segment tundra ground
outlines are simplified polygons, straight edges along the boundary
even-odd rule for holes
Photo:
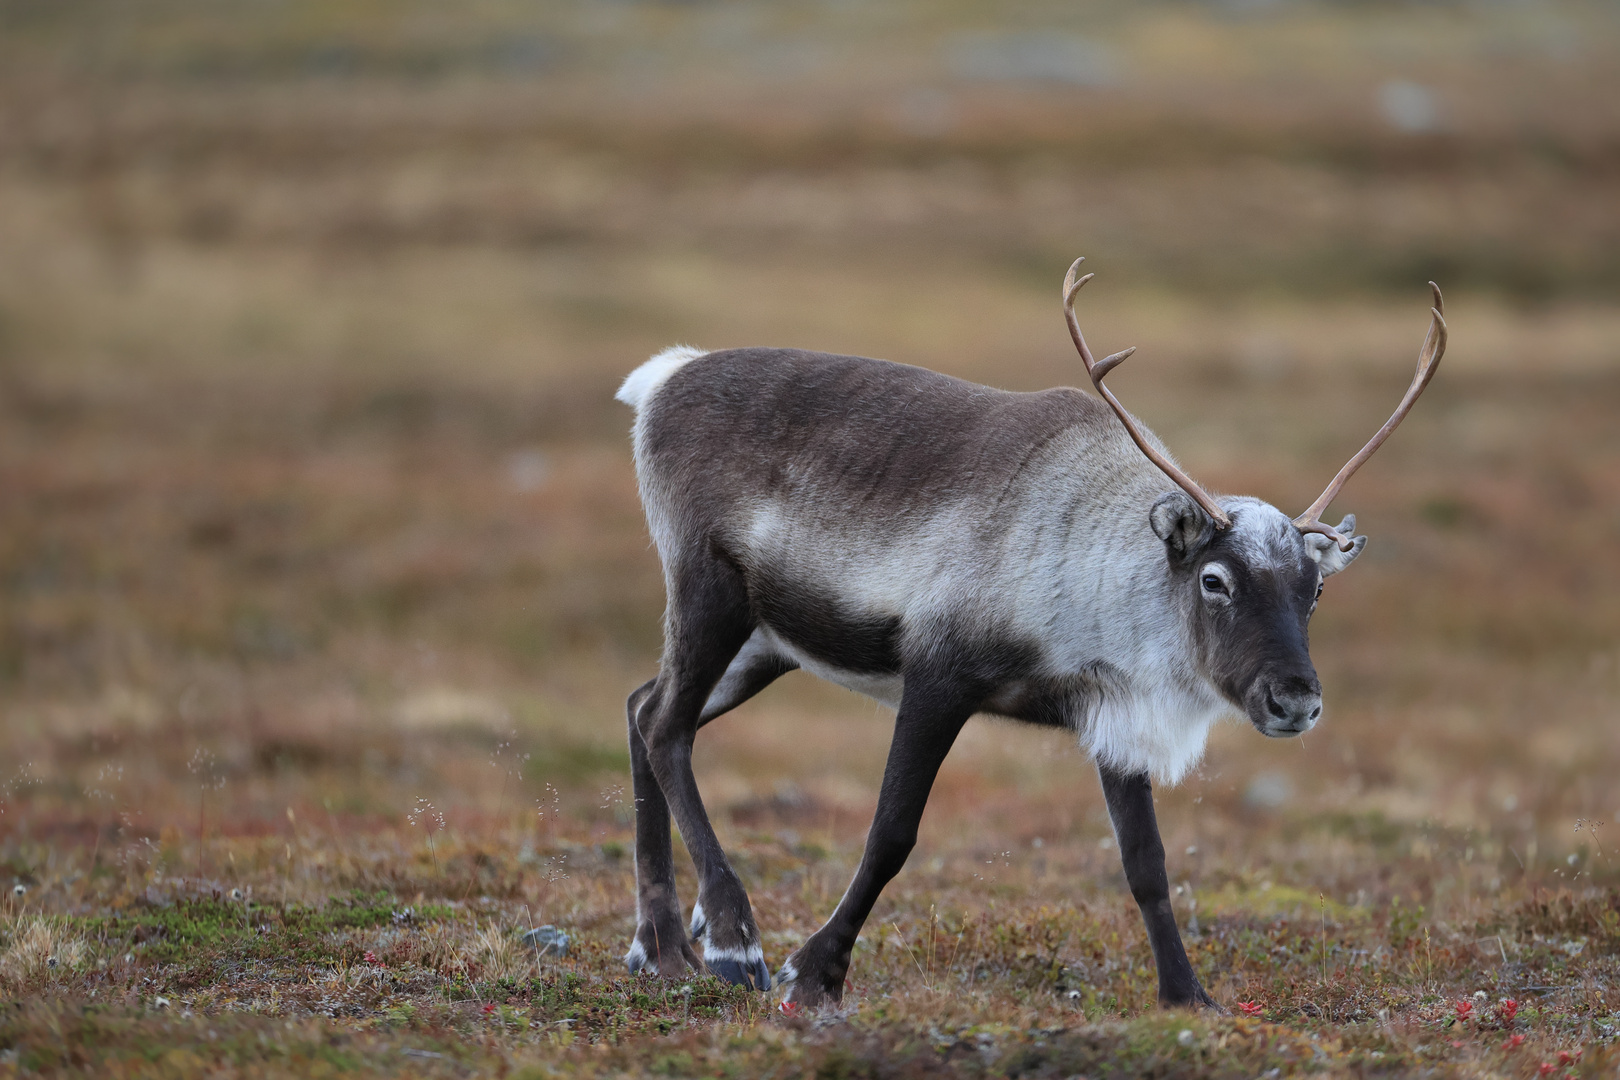
[[[453,23],[411,4],[211,6],[178,1],[134,15],[113,4],[0,6],[0,887],[0,1076],[623,1075],[886,1076],[1614,1075],[1620,1056],[1620,347],[1616,125],[1620,40],[1608,7],[1140,6],[1073,13],[1013,5],[995,27],[967,8],[686,5],[482,6]],[[1141,347],[1110,382],[1204,484],[1302,509],[1399,400],[1427,323],[1427,278],[1446,286],[1452,346],[1426,398],[1335,505],[1372,537],[1366,556],[1329,584],[1311,634],[1328,707],[1320,728],[1289,743],[1223,726],[1196,776],[1158,797],[1176,900],[1195,968],[1229,1016],[1158,1012],[1151,962],[1089,762],[1061,736],[974,720],[945,764],[915,853],[866,926],[841,1013],[803,1017],[701,976],[667,983],[622,972],[635,909],[623,697],[656,669],[663,581],[640,516],[616,380],[665,344],[787,344],[884,356],[1019,390],[1080,381],[1056,294],[1075,254],[1099,272],[1078,308],[1095,348]],[[888,713],[797,673],[701,734],[698,779],[778,964],[830,912],[856,864],[887,747]],[[571,936],[566,957],[534,955],[517,935],[547,923]],[[1068,45],[1033,49],[1026,23]]]

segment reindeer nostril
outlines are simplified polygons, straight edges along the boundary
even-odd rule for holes
[[[1267,709],[1273,716],[1279,719],[1288,719],[1288,713],[1278,701],[1275,697],[1268,693],[1267,700]]]
[[[1310,718],[1313,722],[1321,716],[1322,709],[1320,705],[1311,710]]]

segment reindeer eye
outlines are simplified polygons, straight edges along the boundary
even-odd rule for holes
[[[1228,591],[1224,582],[1218,575],[1205,573],[1201,579],[1202,587],[1208,592],[1220,594],[1226,594]]]
[[[1314,599],[1319,600],[1323,592],[1324,587],[1324,583],[1319,582],[1316,590]]]

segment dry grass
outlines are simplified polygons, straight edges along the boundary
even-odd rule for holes
[[[363,1074],[1249,1076],[1270,1072],[1611,1075],[1620,1016],[1620,650],[1620,342],[1614,14],[1602,6],[1006,9],[1001,31],[1052,27],[1102,48],[1102,86],[982,78],[959,70],[991,27],[971,9],[487,4],[454,20],[415,5],[283,4],[225,11],[181,4],[0,8],[0,886],[0,1053],[0,1074]],[[971,724],[942,773],[915,856],[872,915],[841,1016],[799,1021],[708,979],[670,985],[620,974],[634,910],[622,697],[655,667],[661,576],[644,534],[613,384],[642,357],[668,342],[792,344],[887,356],[1018,389],[1075,380],[1055,294],[1063,266],[1083,251],[1099,269],[1082,317],[1100,347],[1142,346],[1118,389],[1208,484],[1302,507],[1398,397],[1424,328],[1425,277],[1447,285],[1453,346],[1423,405],[1341,500],[1374,539],[1354,572],[1332,582],[1313,628],[1331,715],[1310,738],[1282,745],[1223,728],[1198,774],[1159,803],[1193,963],[1235,1018],[1164,1016],[1089,765],[1059,737],[1000,725]],[[778,963],[831,910],[857,860],[887,745],[888,717],[877,707],[794,674],[699,740],[699,779]],[[1422,81],[1439,104],[1437,131],[1396,131],[1376,104],[1388,79]],[[515,933],[547,922],[573,936],[567,959],[532,956]]]

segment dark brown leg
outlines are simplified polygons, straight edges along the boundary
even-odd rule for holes
[[[662,670],[637,713],[636,727],[646,747],[646,761],[693,858],[699,876],[699,890],[690,931],[709,970],[731,982],[760,989],[769,989],[770,980],[747,894],[721,848],[705,810],[691,767],[692,746],[707,699],[754,629],[743,578],[735,566],[704,554],[670,575],[676,589],[670,600]]]
[[[1144,920],[1157,968],[1159,984],[1158,996],[1161,1006],[1196,1006],[1220,1008],[1202,987],[1185,952],[1171,904],[1164,850],[1156,822],[1150,779],[1145,773],[1127,774],[1099,766],[1099,774],[1118,841],[1127,881]]]
[[[876,812],[858,871],[831,918],[790,957],[778,974],[779,981],[790,986],[786,1000],[800,1005],[813,1006],[840,1001],[854,942],[884,886],[900,871],[915,844],[920,820],[939,768],[977,702],[952,684],[927,684],[909,677],[898,714]]]
[[[631,974],[648,967],[665,977],[677,977],[689,970],[701,970],[702,964],[688,938],[676,892],[668,805],[649,764],[647,750],[637,727],[636,715],[657,681],[652,679],[630,695],[627,704],[630,752],[636,820],[635,863],[637,878],[637,930],[625,960]]]

